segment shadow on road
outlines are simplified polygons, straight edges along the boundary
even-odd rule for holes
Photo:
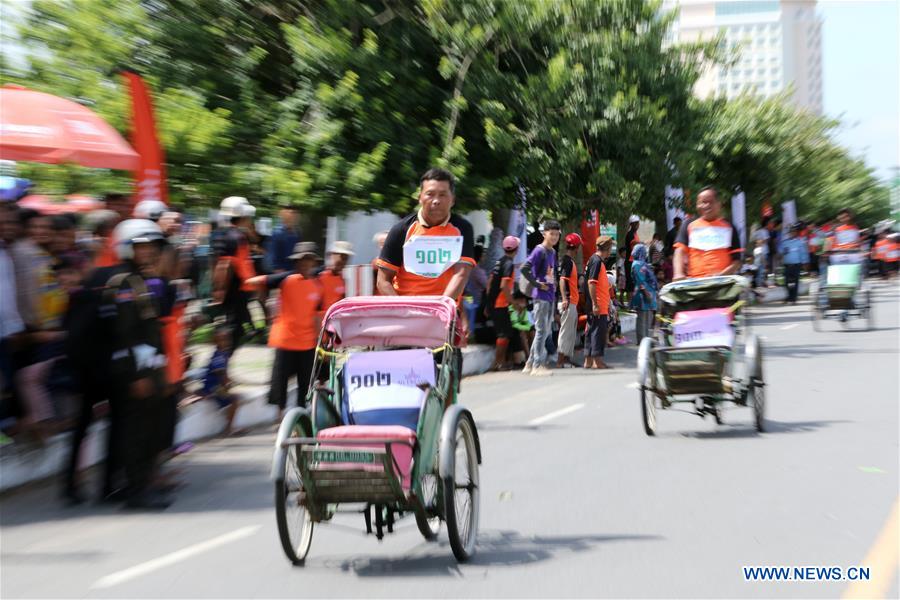
[[[812,358],[827,354],[842,355],[871,354],[896,354],[896,348],[866,348],[838,346],[818,344],[814,345],[806,344],[775,344],[767,343],[764,348],[766,359],[770,360],[774,357],[803,358]]]
[[[440,575],[457,577],[464,576],[467,567],[510,566],[525,565],[553,559],[562,553],[583,553],[603,544],[627,541],[663,541],[664,537],[652,535],[634,535],[624,534],[555,536],[526,536],[514,531],[488,531],[479,533],[476,555],[462,569],[453,557],[448,543],[426,544],[420,547],[434,550],[412,556],[402,557],[355,558],[344,561],[339,565],[343,571],[351,571],[360,577],[431,576]]]
[[[754,438],[762,435],[815,432],[821,429],[835,424],[852,423],[852,421],[844,420],[801,421],[787,422],[766,420],[766,431],[761,434],[757,432],[752,424],[729,426],[725,426],[714,431],[680,432],[680,436],[701,439],[727,439]]]

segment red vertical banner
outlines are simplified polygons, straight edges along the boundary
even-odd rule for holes
[[[599,235],[600,226],[598,210],[594,209],[586,212],[581,225],[582,249],[585,262],[595,251],[596,240]]]
[[[128,83],[131,98],[132,112],[131,141],[135,150],[140,156],[140,167],[135,173],[136,187],[135,202],[146,200],[159,200],[168,203],[163,151],[159,143],[155,122],[152,102],[146,86],[142,78],[133,72],[124,71],[123,75]]]

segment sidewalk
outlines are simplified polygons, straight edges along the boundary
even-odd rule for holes
[[[235,391],[242,399],[234,424],[235,428],[247,428],[274,423],[278,409],[266,403],[274,351],[266,346],[251,345],[240,348],[233,359],[232,376],[237,384]],[[65,433],[53,437],[42,447],[27,444],[11,443],[0,448],[0,492],[31,482],[55,476],[63,470],[68,459],[71,433]],[[219,434],[225,426],[225,418],[211,401],[199,401],[179,410],[179,419],[175,436],[176,444],[204,440]],[[102,421],[92,425],[84,442],[81,463],[83,469],[104,460],[107,423]],[[482,374],[489,369],[494,357],[493,346],[474,345],[463,349],[463,376]],[[206,365],[212,352],[212,345],[191,346],[194,367]],[[295,401],[296,388],[289,390],[289,404]]]

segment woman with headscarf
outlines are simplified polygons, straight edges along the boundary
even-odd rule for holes
[[[652,267],[648,262],[647,246],[638,242],[631,251],[631,277],[634,286],[632,292],[630,307],[635,310],[637,315],[636,330],[636,337],[638,345],[643,338],[649,336],[652,329],[654,314],[657,308],[657,301],[658,283]]]

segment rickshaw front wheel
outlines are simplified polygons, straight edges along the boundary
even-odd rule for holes
[[[275,487],[276,518],[280,540],[284,553],[294,566],[302,566],[310,548],[314,525],[306,504],[305,492],[300,474],[300,445],[290,445],[281,449],[285,454],[283,464],[280,473],[276,474]],[[285,420],[290,419],[294,421],[288,430],[291,437],[308,437],[308,414],[304,409],[295,409],[286,415]],[[307,418],[303,419],[304,414]]]
[[[415,514],[416,523],[420,532],[427,542],[436,540],[440,530],[441,524],[441,520],[439,516],[435,516],[429,511],[437,509],[438,501],[440,490],[439,478],[433,473],[428,473],[422,476],[420,485],[423,497],[421,500],[424,510],[417,510]]]

